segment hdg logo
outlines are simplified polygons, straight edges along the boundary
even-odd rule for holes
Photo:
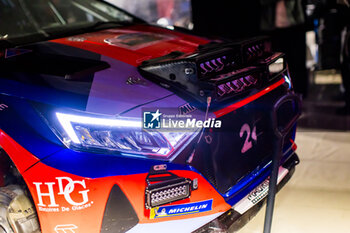
[[[35,182],[33,183],[36,187],[37,194],[39,203],[38,206],[43,207],[60,207],[56,202],[54,188],[54,186],[58,186],[59,191],[56,195],[63,195],[68,204],[75,206],[84,205],[89,201],[88,194],[90,190],[86,189],[85,180],[79,181],[75,181],[68,177],[56,177],[57,182],[45,182],[44,184],[41,182]],[[78,192],[81,196],[82,201],[78,202],[72,199],[71,195],[75,189],[77,185],[83,188],[83,190]],[[44,197],[48,198],[51,204],[46,205],[43,200]]]

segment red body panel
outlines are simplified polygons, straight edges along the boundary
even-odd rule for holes
[[[211,211],[190,215],[176,216],[169,218],[149,219],[149,211],[144,208],[145,204],[144,195],[146,187],[146,178],[147,174],[141,174],[100,178],[96,179],[81,177],[61,171],[46,165],[38,161],[32,154],[27,151],[2,131],[0,131],[0,143],[22,172],[23,177],[26,182],[31,193],[36,207],[41,225],[42,232],[54,232],[55,227],[65,225],[73,224],[76,226],[75,233],[79,233],[100,232],[101,227],[106,204],[109,196],[110,191],[115,184],[119,186],[125,194],[134,208],[139,218],[139,223],[151,223],[205,216],[226,211],[231,208],[217,192],[202,176],[195,172],[191,171],[182,170],[170,171],[180,176],[192,179],[198,178],[198,189],[192,192],[191,197],[184,200],[171,203],[171,205],[203,201],[213,199],[213,207]],[[35,163],[37,163],[29,169],[27,169]]]
[[[215,113],[216,117],[220,117],[225,115],[242,107],[246,105],[264,95],[270,92],[275,89],[281,85],[285,83],[285,81],[284,79],[280,79],[279,81],[275,83],[261,91],[241,101],[235,103],[224,108],[214,112],[214,115]]]
[[[144,61],[166,55],[174,51],[179,51],[185,53],[191,53],[195,51],[199,45],[208,43],[208,40],[194,36],[187,35],[169,30],[152,26],[142,25],[137,25],[135,26],[125,27],[118,29],[110,29],[97,32],[88,33],[77,36],[53,40],[52,42],[59,43],[79,48],[114,58],[137,67]]]
[[[36,157],[22,147],[15,141],[11,138],[4,132],[0,129],[0,143],[1,147],[5,150],[15,164],[20,173],[22,173],[39,161]]]

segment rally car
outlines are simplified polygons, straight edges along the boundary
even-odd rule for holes
[[[168,29],[150,25],[118,8],[99,0],[2,0],[0,6],[0,233],[24,233],[41,232],[45,233],[172,232],[218,232],[231,231],[236,224],[244,222],[262,205],[267,193],[272,156],[274,149],[273,126],[281,127],[291,119],[294,126],[285,134],[278,176],[278,186],[282,187],[292,175],[299,160],[295,152],[295,120],[300,111],[299,103],[290,101],[276,110],[275,103],[281,98],[294,95],[284,54],[271,51],[271,45],[265,37],[238,41],[213,40],[192,35],[172,27]],[[273,110],[278,118],[270,118]]]

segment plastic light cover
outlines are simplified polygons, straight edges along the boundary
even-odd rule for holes
[[[60,134],[62,135],[64,143],[70,147],[79,148],[86,150],[101,150],[116,151],[133,154],[143,154],[141,155],[168,157],[174,150],[180,146],[192,136],[194,132],[169,132],[147,131],[143,130],[141,119],[133,118],[101,118],[68,114],[64,113],[56,113],[57,118],[64,132]]]
[[[278,58],[276,61],[269,65],[268,69],[269,69],[270,74],[274,74],[279,73],[283,71],[285,67],[284,63],[284,59],[282,58]]]

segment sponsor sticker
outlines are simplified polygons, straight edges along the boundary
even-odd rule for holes
[[[269,180],[266,180],[257,187],[250,193],[249,193],[248,197],[247,197],[250,202],[255,205],[256,204],[262,200],[263,198],[267,196],[269,188]]]
[[[88,192],[90,191],[86,186],[85,180],[74,180],[68,177],[57,177],[55,182],[44,182],[46,183],[38,182],[33,182],[36,188],[38,202],[37,206],[39,211],[48,212],[64,212],[81,210],[90,207],[94,203],[91,201],[89,201]],[[66,206],[57,205],[56,196],[63,196],[66,202]],[[54,191],[58,189],[58,192]]]
[[[204,212],[213,210],[212,209],[212,204],[213,200],[206,200],[206,201],[191,203],[186,204],[174,205],[160,207],[152,208],[150,214],[150,219],[154,219],[158,218],[169,217],[184,215],[193,214]]]
[[[68,40],[74,42],[82,42],[86,41],[86,38],[82,37],[69,37]]]
[[[189,103],[186,103],[186,104],[179,107],[179,114],[183,115],[188,114],[197,110],[197,108]]]
[[[72,224],[69,224],[65,225],[57,225],[54,229],[56,233],[75,233],[75,231],[74,230],[78,228],[76,225]]]
[[[245,212],[265,198],[268,194],[269,186],[269,177],[266,179],[246,196],[233,207],[233,209],[241,214],[244,214]],[[277,184],[279,184],[282,179],[288,174],[289,170],[282,167],[280,167],[279,170],[278,179]]]

